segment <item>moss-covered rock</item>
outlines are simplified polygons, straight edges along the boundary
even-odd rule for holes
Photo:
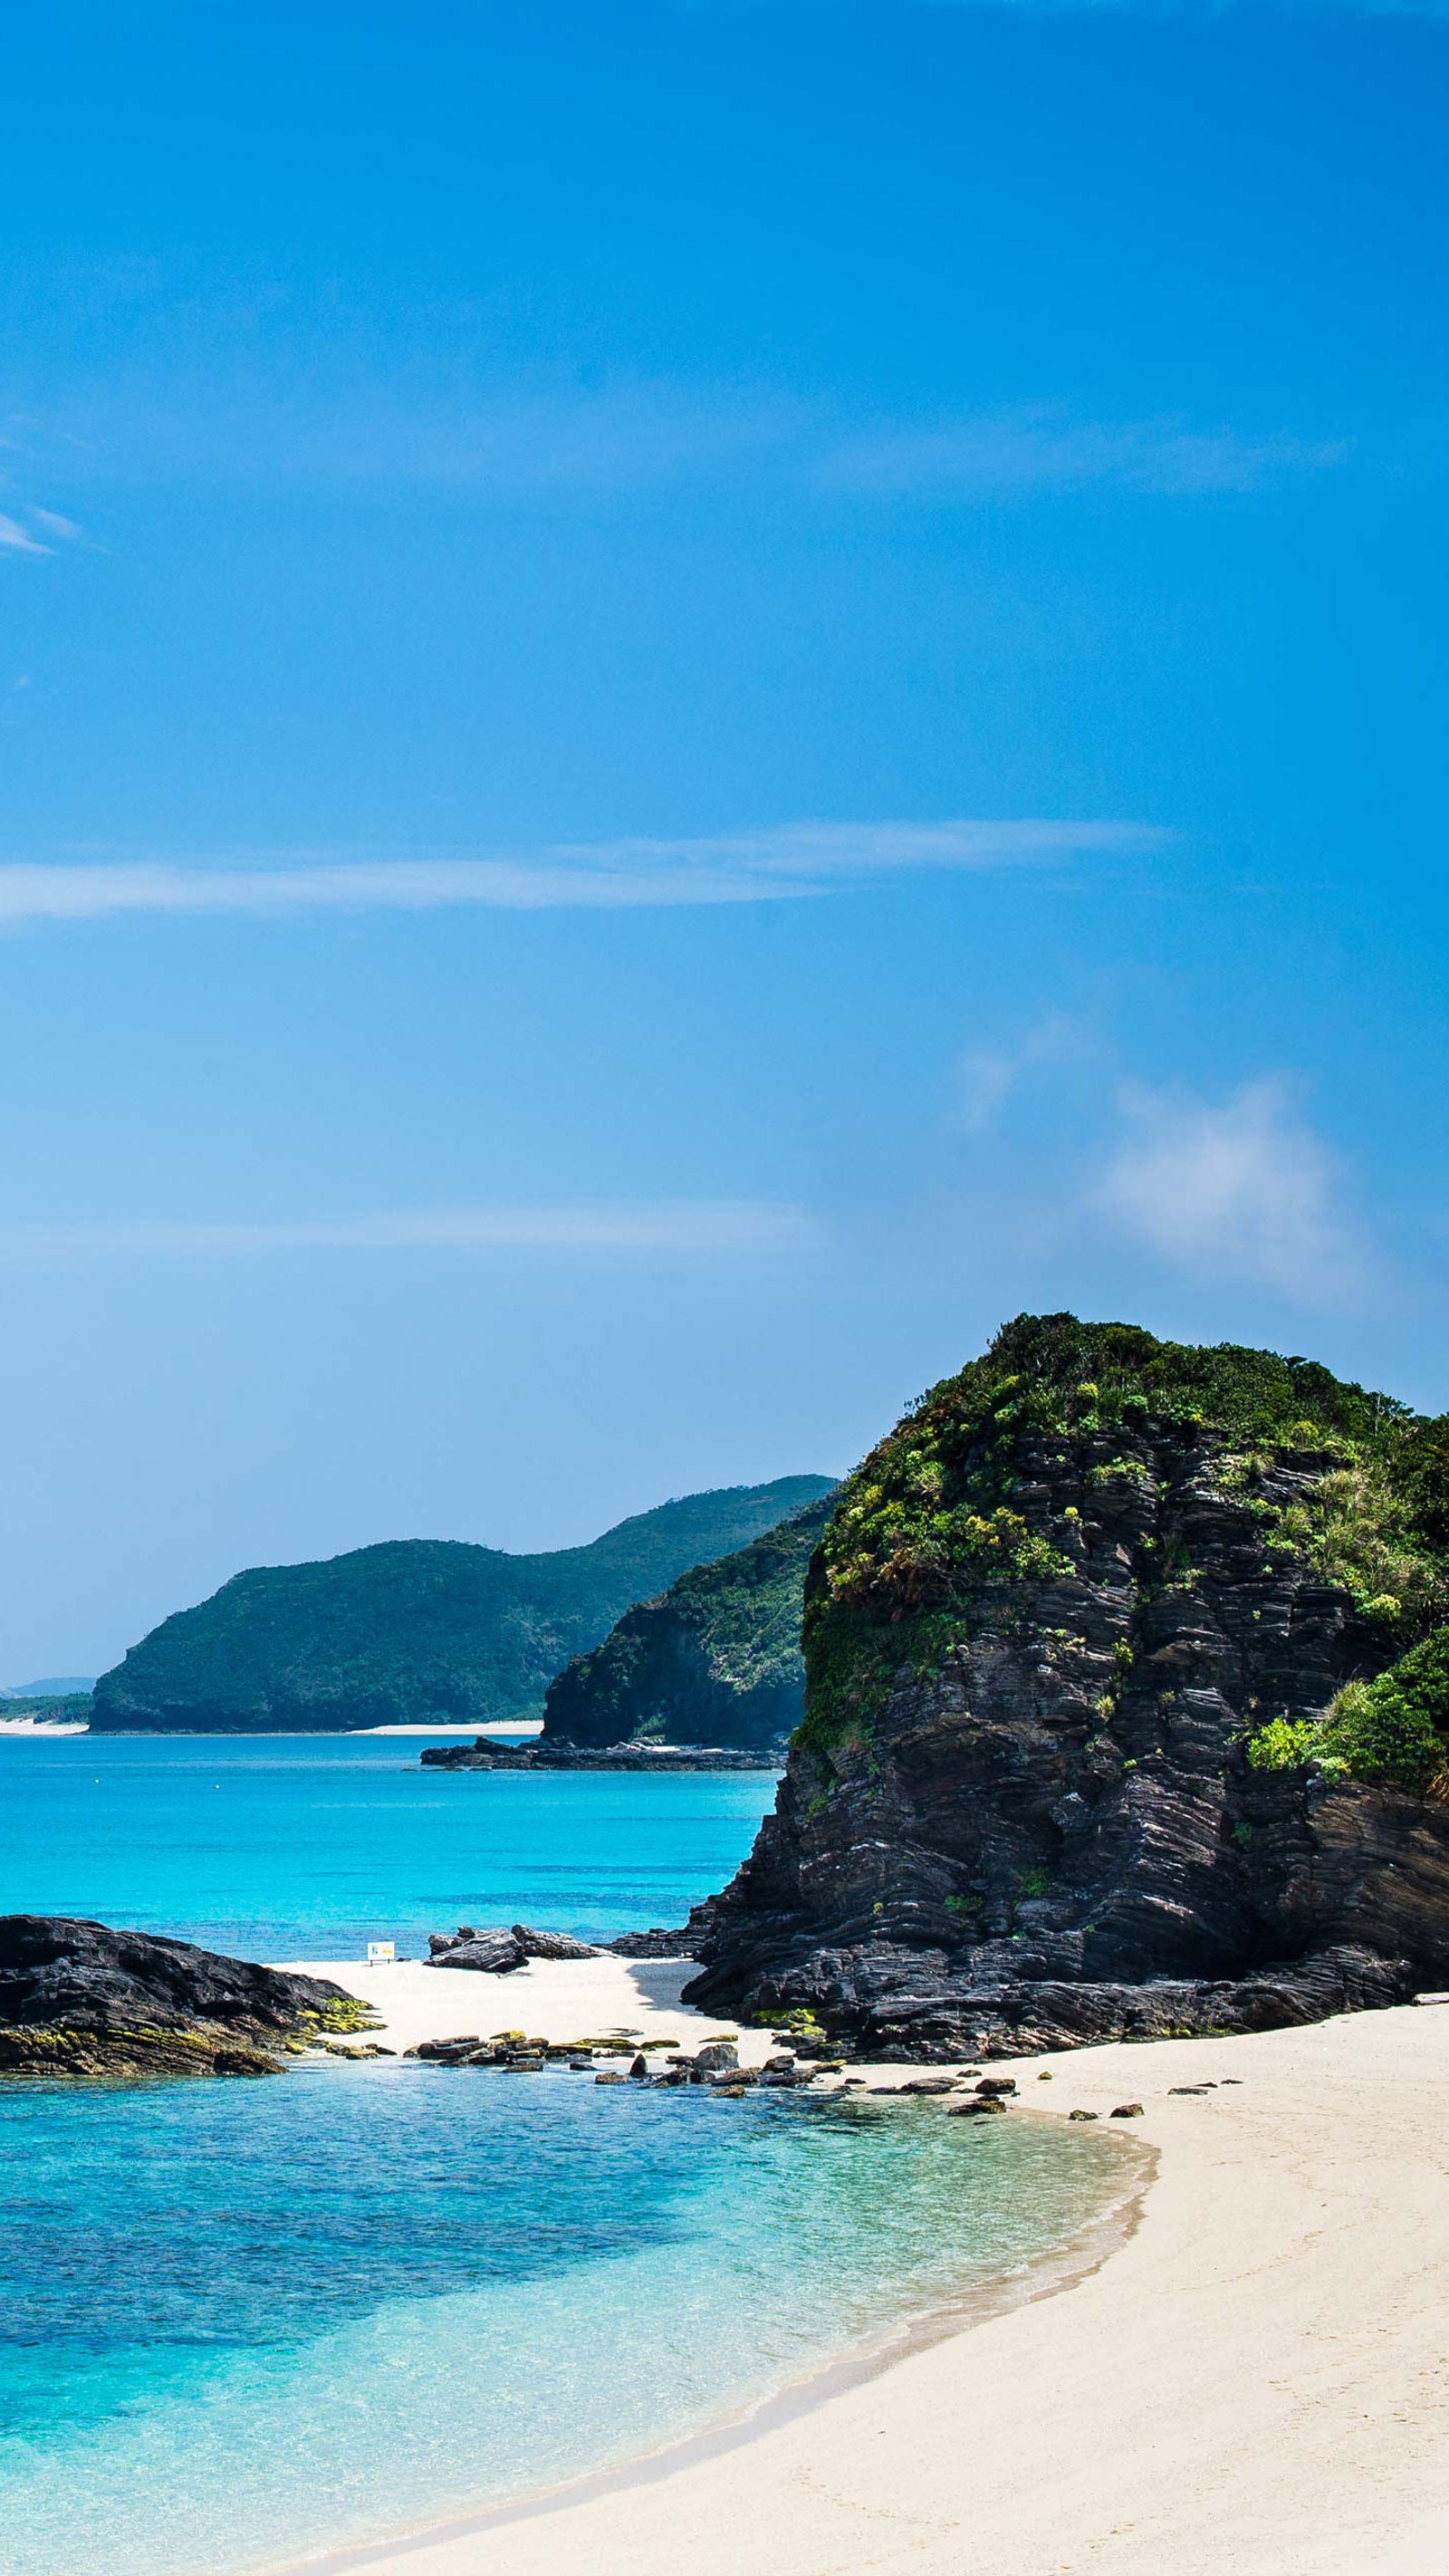
[[[371,2019],[365,2006],[328,1981],[232,1959],[186,1943],[71,1918],[12,1915],[0,1917],[0,2073],[97,2078],[175,2075],[256,2075],[273,2073],[296,2042],[320,2031],[365,2028]]]

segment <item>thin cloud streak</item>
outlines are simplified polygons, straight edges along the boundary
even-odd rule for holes
[[[452,382],[416,383],[407,394],[363,370],[344,380],[278,355],[268,369],[249,358],[218,375],[217,331],[225,335],[225,315],[214,315],[206,346],[184,362],[173,348],[119,385],[74,383],[0,421],[0,444],[27,458],[30,472],[135,485],[299,486],[357,493],[414,487],[514,503],[755,481],[827,498],[888,500],[899,493],[1049,492],[1105,485],[1140,494],[1230,493],[1345,461],[1348,444],[1282,429],[1197,424],[1169,413],[1124,420],[1082,419],[1049,393],[989,410],[910,418],[872,416],[793,391],[677,379],[625,379],[594,391],[499,376],[485,356],[460,361]],[[79,533],[47,513],[52,535]]]
[[[0,514],[0,551],[35,556],[42,556],[50,553],[53,549],[30,536],[17,520],[7,514]]]
[[[763,1201],[664,1201],[541,1206],[493,1205],[274,1222],[165,1220],[73,1225],[17,1224],[0,1227],[0,1260],[27,1263],[130,1256],[229,1259],[302,1252],[617,1253],[635,1254],[756,1255],[807,1250],[820,1239],[816,1221],[798,1205]]]
[[[827,488],[883,497],[1002,491],[1071,491],[1097,485],[1164,497],[1250,492],[1288,472],[1315,471],[1341,464],[1350,452],[1345,441],[1315,442],[1280,434],[1252,437],[1228,428],[1202,432],[1173,417],[1123,422],[1075,422],[1048,409],[1024,408],[921,428],[903,427],[846,441],[821,461],[817,477]]]
[[[796,899],[824,893],[863,874],[919,868],[968,870],[1096,855],[1137,856],[1162,846],[1169,836],[1149,826],[1115,822],[963,821],[793,824],[770,830],[671,840],[631,838],[606,843],[548,844],[531,854],[478,858],[415,859],[244,866],[146,861],[0,864],[0,924],[92,920],[121,914],[279,916],[306,912],[417,911],[464,906],[516,910],[702,905]]]

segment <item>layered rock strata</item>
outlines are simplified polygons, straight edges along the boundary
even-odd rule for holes
[[[1420,1987],[1449,1985],[1449,1804],[1313,1762],[1258,1768],[1248,1751],[1267,1725],[1318,1717],[1345,1682],[1381,1672],[1446,1615],[1446,1427],[1269,1354],[1181,1351],[1125,1327],[1084,1327],[1067,1318],[1022,1319],[960,1377],[933,1391],[850,1480],[810,1574],[806,1617],[807,1709],[772,1813],[737,1879],[673,1940],[706,1963],[686,1999],[759,2017],[804,2011],[860,2050],[927,2060],[1022,2052],[1098,2039],[1260,2028],[1404,2000]]]

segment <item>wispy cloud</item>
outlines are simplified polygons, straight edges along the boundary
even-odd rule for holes
[[[775,470],[812,431],[811,409],[793,395],[685,381],[636,379],[585,389],[501,371],[485,357],[417,378],[402,392],[391,376],[339,371],[312,346],[291,355],[279,346],[263,364],[250,351],[226,361],[227,313],[211,310],[205,347],[184,354],[169,344],[159,360],[93,383],[77,382],[7,408],[0,439],[32,476],[46,470],[86,482],[287,485],[365,490],[420,486],[506,500],[638,490],[771,462]]]
[[[1069,491],[1103,484],[1134,493],[1182,496],[1237,492],[1344,461],[1346,442],[1277,425],[1204,424],[1164,411],[1133,419],[1084,419],[1051,393],[988,409],[901,418],[875,416],[790,387],[628,377],[587,388],[501,363],[496,349],[466,345],[477,319],[457,318],[464,345],[405,378],[319,353],[319,340],[294,316],[299,336],[258,355],[250,323],[211,303],[200,343],[179,346],[171,335],[120,375],[11,397],[0,438],[30,479],[64,473],[69,483],[309,486],[358,494],[422,486],[487,503],[564,500],[745,479],[827,498]],[[338,316],[329,313],[321,346],[339,348]]]
[[[247,864],[109,861],[0,864],[0,924],[87,920],[122,914],[280,916],[308,912],[418,911],[460,906],[520,910],[729,904],[816,896],[867,874],[922,869],[974,870],[1093,856],[1138,856],[1161,846],[1169,836],[1152,827],[1121,822],[957,819],[937,822],[801,823],[748,832],[672,839],[628,838],[596,843],[556,843],[496,856],[349,861],[304,854],[301,864],[268,863],[266,853]]]
[[[0,551],[31,556],[45,556],[55,552],[55,542],[71,542],[79,539],[84,533],[76,522],[58,513],[39,507],[31,507],[26,514],[30,522],[29,529],[12,515],[0,513]]]
[[[805,1250],[819,1239],[816,1222],[796,1205],[759,1201],[659,1201],[530,1206],[494,1205],[282,1221],[151,1220],[89,1224],[13,1224],[0,1227],[0,1261],[39,1263],[120,1256],[234,1258],[295,1252],[620,1253],[629,1254],[756,1255]]]
[[[969,1048],[961,1054],[954,1069],[953,1125],[966,1136],[984,1136],[995,1126],[1013,1093],[1029,1075],[1045,1067],[1060,1066],[1064,1059],[1084,1049],[1084,1036],[1077,1024],[1062,1014],[1052,1014],[1028,1031],[1014,1048]]]
[[[1372,1272],[1372,1261],[1361,1235],[1342,1204],[1342,1176],[1336,1158],[1300,1115],[1287,1085],[1273,1079],[1244,1084],[1220,1105],[1165,1091],[1130,1088],[1120,1100],[1126,1129],[1089,1194],[1091,1205],[1149,1251],[1197,1277],[1246,1279],[1313,1306],[1342,1303],[1361,1291]]]
[[[36,556],[48,554],[52,549],[29,534],[19,522],[9,515],[0,514],[0,550],[11,553]]]
[[[1253,436],[1228,428],[1203,430],[1171,417],[1121,422],[1084,422],[1044,407],[1026,407],[920,426],[881,429],[844,441],[819,460],[818,477],[828,487],[881,496],[1070,491],[1100,484],[1136,493],[1181,497],[1251,491],[1288,473],[1318,470],[1341,463],[1350,451],[1343,441],[1310,441],[1283,434]]]

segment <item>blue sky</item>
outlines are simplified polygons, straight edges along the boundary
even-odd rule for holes
[[[236,1569],[413,1533],[564,1545],[674,1491],[850,1463],[910,1398],[1021,1307],[1059,1306],[1306,1352],[1436,1410],[1449,1402],[1444,1119],[1445,16],[1434,10],[756,4],[54,4],[0,31],[9,130],[0,187],[0,1290],[6,1426],[0,1672],[89,1670]]]

